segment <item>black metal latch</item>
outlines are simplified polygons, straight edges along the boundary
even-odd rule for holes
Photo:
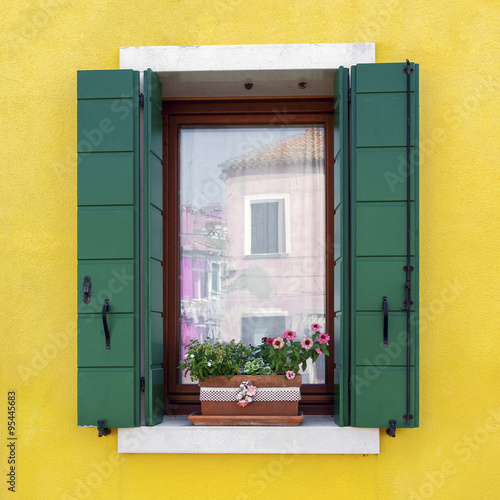
[[[98,420],[98,437],[101,437],[109,435],[111,432],[112,431],[108,428],[105,428],[104,425],[104,420]]]
[[[415,69],[411,68],[408,58],[406,61],[408,66],[404,67],[403,72],[409,75],[415,71],[413,70]]]
[[[85,304],[87,304],[90,302],[91,294],[91,278],[90,276],[86,276],[84,277],[83,286],[83,299]]]

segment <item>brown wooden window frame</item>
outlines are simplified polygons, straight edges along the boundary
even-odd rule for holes
[[[322,124],[325,128],[325,186],[326,296],[325,305],[326,323],[324,331],[329,332],[331,339],[329,347],[330,356],[326,358],[326,375],[325,384],[303,385],[300,410],[307,414],[333,414],[334,382],[333,330],[334,326],[334,258],[333,248],[334,232],[334,199],[333,98],[301,98],[211,99],[167,100],[163,102],[163,195],[164,204],[163,208],[164,296],[164,389],[165,413],[183,415],[200,410],[198,384],[178,384],[179,323],[179,168],[179,128],[184,125],[225,125],[274,126],[300,124]]]

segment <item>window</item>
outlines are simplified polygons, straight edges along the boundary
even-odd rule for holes
[[[210,279],[209,281],[211,285],[211,290],[210,290],[212,294],[216,294],[220,292],[221,286],[221,277],[220,264],[212,261],[211,266]]]
[[[164,320],[178,323],[183,306],[175,275],[181,264],[178,246],[165,249],[167,260],[163,262],[162,239],[179,220],[167,218],[167,227],[162,228],[162,208],[168,212],[170,203],[180,207],[174,196],[162,201],[162,165],[174,150],[175,137],[161,137],[168,124],[161,121],[162,99],[176,98],[239,97],[263,97],[259,110],[240,101],[237,112],[221,99],[218,125],[242,125],[236,115],[249,116],[248,126],[272,123],[278,126],[291,116],[301,115],[296,123],[316,124],[324,108],[318,94],[334,109],[335,139],[325,152],[335,158],[333,172],[327,169],[327,184],[325,205],[326,305],[327,329],[335,335],[334,367],[326,369],[326,381],[305,391],[305,404],[323,403],[330,414],[328,387],[335,383],[333,394],[336,421],[341,425],[385,428],[392,419],[400,426],[418,427],[418,65],[411,63],[412,74],[404,63],[373,64],[374,44],[304,45],[300,46],[182,47],[124,48],[120,55],[120,67],[155,67],[144,72],[144,111],[139,112],[139,71],[80,71],[78,75],[78,303],[78,424],[93,425],[104,418],[107,427],[154,425],[162,420],[164,405],[184,405],[183,412],[197,399],[189,387],[178,384],[165,400],[163,396],[164,365],[167,385],[178,379],[175,366],[180,343],[162,353]],[[233,262],[221,262],[216,249],[201,263],[192,261],[199,249],[190,248],[192,289],[187,298],[193,325],[198,335],[221,336],[221,326],[207,317],[206,301],[217,302],[226,280],[239,271]],[[290,218],[284,198],[284,232],[278,238],[285,246],[285,253],[245,255],[242,243],[241,256],[254,264],[259,260],[286,260],[296,249],[294,231],[294,197],[290,196]],[[213,102],[203,100],[185,108],[184,125],[197,125],[196,112],[207,117],[213,114]],[[109,298],[108,320],[112,351],[105,352],[102,311]],[[413,304],[402,311],[405,300],[405,282],[410,272]],[[224,234],[224,225],[214,221],[206,244]],[[408,153],[412,161],[411,176],[402,176],[401,168]],[[303,310],[303,320],[323,314],[314,305]],[[166,296],[179,298],[173,311],[163,311]],[[220,290],[217,294],[210,273],[219,266]],[[258,316],[263,308],[251,307],[238,317]],[[386,349],[379,336],[387,331],[388,346],[395,342],[395,349]],[[260,194],[270,196],[287,194],[276,187]],[[177,283],[174,289],[162,285],[165,267],[169,283]],[[242,82],[249,79],[256,83],[250,94]],[[384,310],[380,304],[387,304],[388,329],[384,329]],[[398,335],[409,325],[409,343]],[[268,97],[283,95],[277,108]],[[298,97],[309,96],[306,108]],[[96,144],[90,144],[90,138],[100,137]],[[254,281],[246,272],[245,283]],[[410,227],[410,246],[405,242]],[[176,176],[175,168],[164,172]],[[396,185],[387,179],[402,179]],[[332,218],[335,236],[329,227]],[[291,309],[282,307],[289,317]],[[335,288],[329,277],[334,274]]]
[[[276,312],[270,312],[269,315],[265,315],[261,312],[257,312],[253,315],[243,316],[241,320],[242,324],[241,330],[242,332],[241,338],[244,343],[256,345],[260,343],[263,337],[275,337],[281,335],[287,328],[287,316],[282,314],[278,316]]]
[[[245,196],[245,255],[252,255],[275,254],[283,254],[290,251],[290,232],[289,195],[281,195],[263,194],[263,195]]]
[[[311,323],[320,322],[331,331],[334,325],[325,312],[328,307],[333,308],[333,273],[326,273],[327,267],[333,268],[333,256],[326,253],[326,238],[333,238],[333,214],[325,209],[333,201],[333,164],[332,160],[333,108],[331,100],[314,98],[301,100],[164,101],[164,143],[169,143],[163,199],[168,200],[164,225],[170,228],[164,233],[165,289],[165,355],[169,365],[165,380],[167,413],[184,414],[196,410],[198,387],[176,369],[190,339],[222,341],[236,340],[256,344],[265,336],[277,336],[287,329],[296,330],[300,336],[308,333]],[[332,413],[333,395],[333,356],[310,367],[303,374],[303,410],[307,413]]]
[[[252,202],[250,205],[250,242],[251,240],[250,251],[251,254],[271,254],[282,253],[284,248],[283,239],[284,226],[283,219],[283,207],[282,200],[272,201]]]

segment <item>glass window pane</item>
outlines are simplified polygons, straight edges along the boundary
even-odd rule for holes
[[[324,126],[249,127],[209,126],[190,126],[180,128],[180,295],[181,309],[179,357],[185,354],[184,346],[192,339],[228,341],[232,339],[254,344],[259,343],[261,338],[280,335],[287,329],[295,330],[299,338],[310,334],[310,323],[325,323],[325,205]],[[304,383],[325,383],[325,363],[318,362],[304,374]],[[181,378],[182,383],[190,383],[189,378]]]
[[[265,202],[263,203],[255,203],[251,204],[251,254],[266,254],[279,252],[279,242],[281,239],[280,231],[281,227],[278,226],[279,214],[279,202]]]

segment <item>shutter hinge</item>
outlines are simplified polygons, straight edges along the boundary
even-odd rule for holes
[[[140,93],[139,99],[139,103],[140,107],[144,107],[144,94],[142,93]]]
[[[350,104],[351,100],[351,90],[349,87],[348,92],[348,101]]]
[[[98,420],[97,425],[98,423],[98,437],[101,437],[109,435],[111,432],[112,431],[108,428],[105,428],[104,425],[105,420]]]
[[[396,437],[396,420],[390,420],[389,423],[390,427],[386,429],[386,433],[391,437]]]
[[[146,378],[142,377],[140,379],[140,386],[141,392],[145,392],[145,379]]]

